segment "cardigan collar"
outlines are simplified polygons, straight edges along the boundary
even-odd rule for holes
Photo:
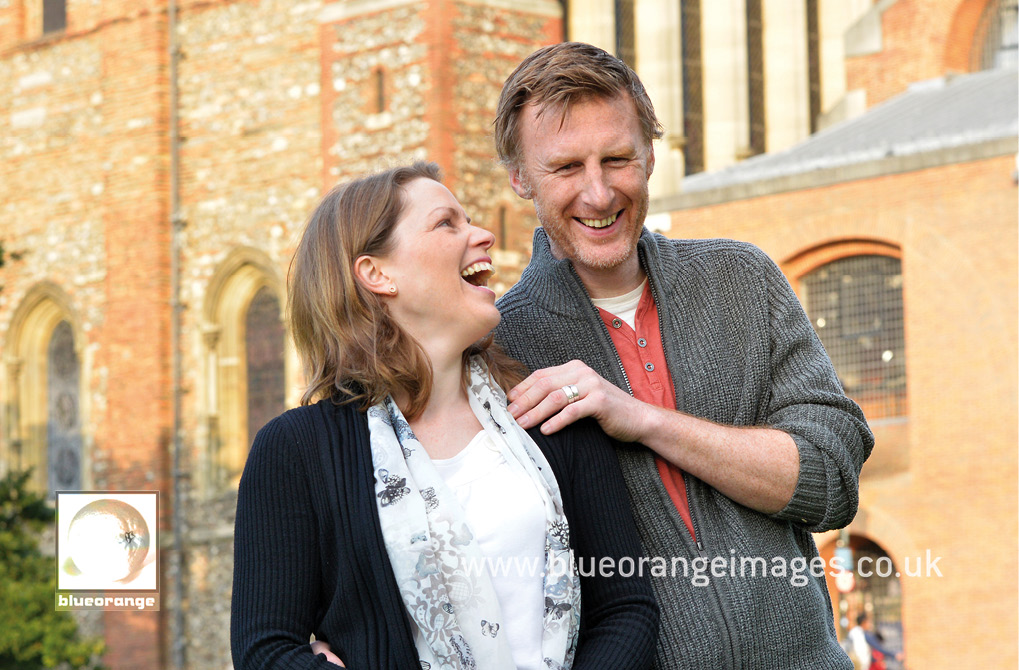
[[[534,232],[532,244],[532,257],[521,278],[521,283],[532,287],[528,294],[544,308],[555,313],[575,318],[586,312],[585,305],[590,302],[590,297],[569,259],[557,259],[552,253],[548,236],[542,227],[537,227]],[[643,228],[637,246],[639,259],[650,281],[654,284],[667,282],[667,278],[675,276],[677,272],[669,272],[667,267],[672,265],[663,256],[662,241],[666,239]]]

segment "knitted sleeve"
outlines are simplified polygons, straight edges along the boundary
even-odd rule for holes
[[[256,436],[239,485],[235,531],[233,587],[231,617],[231,648],[234,666],[240,670],[335,668],[325,657],[311,654],[309,639],[319,610],[320,568],[318,562],[317,531],[309,489],[309,481],[294,453],[296,442],[285,415],[267,424]]]
[[[870,454],[874,441],[860,408],[845,395],[830,360],[791,287],[779,268],[762,252],[755,249],[768,291],[771,350],[770,396],[767,408],[767,425],[790,433],[799,451],[799,476],[793,496],[785,508],[773,516],[807,527],[812,533],[843,527],[853,519],[857,511],[859,476],[863,463]]]
[[[611,441],[593,420],[584,420],[565,429],[555,436],[545,437],[535,430],[530,432],[548,454],[562,490],[581,582],[581,630],[573,670],[612,668],[616,670],[649,668],[653,659],[658,637],[659,612],[652,590],[646,560],[642,566],[643,553],[630,510],[628,494]],[[554,447],[557,440],[566,442]]]

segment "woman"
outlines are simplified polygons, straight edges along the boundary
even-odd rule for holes
[[[290,325],[310,383],[300,406],[271,421],[256,436],[240,485],[236,523],[231,638],[237,668],[330,667],[328,659],[352,668],[456,668],[484,670],[590,667],[636,668],[649,666],[657,635],[658,612],[645,577],[585,576],[594,561],[638,557],[640,550],[612,446],[592,422],[549,437],[522,431],[507,413],[502,388],[521,378],[515,364],[485,339],[500,318],[490,288],[492,234],[474,226],[452,194],[439,182],[437,166],[420,162],[350,183],[329,193],[312,216],[294,257],[289,285]],[[328,643],[329,655],[312,653],[310,635]],[[580,580],[572,566],[582,558]]]

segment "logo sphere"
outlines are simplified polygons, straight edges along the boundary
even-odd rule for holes
[[[140,512],[128,503],[112,499],[102,499],[91,502],[80,509],[71,521],[68,531],[69,556],[83,574],[101,581],[130,581],[140,572],[149,550],[150,534],[146,523]]]

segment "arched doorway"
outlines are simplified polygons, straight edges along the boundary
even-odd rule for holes
[[[845,592],[839,590],[833,570],[826,571],[826,580],[835,612],[835,623],[840,639],[844,639],[847,631],[855,625],[858,615],[867,613],[884,646],[895,651],[903,651],[902,593],[900,575],[902,569],[882,546],[865,535],[848,534],[845,545],[851,552],[850,565],[853,569],[852,588]],[[835,538],[819,549],[828,566],[832,566],[840,540]],[[886,658],[887,670],[898,670],[904,666]]]

